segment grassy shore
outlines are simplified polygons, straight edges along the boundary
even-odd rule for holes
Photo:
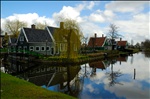
[[[41,87],[35,85],[31,83],[15,77],[8,74],[7,74],[0,72],[1,74],[1,99],[75,99],[75,98],[58,92],[53,92],[45,89]]]

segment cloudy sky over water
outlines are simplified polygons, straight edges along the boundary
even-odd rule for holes
[[[112,23],[119,27],[118,29],[118,33],[122,35],[122,39],[124,40],[128,40],[130,44],[132,39],[135,45],[138,42],[144,41],[146,39],[150,39],[150,2],[148,1],[1,1],[1,26],[2,30],[5,30],[4,26],[5,22],[6,19],[13,20],[18,19],[21,21],[27,22],[28,23],[28,27],[36,22],[46,23],[50,26],[59,27],[59,25],[57,22],[57,17],[62,16],[76,20],[79,24],[80,25],[83,32],[84,36],[89,37],[94,36],[94,33],[97,33],[97,36],[101,36],[103,34],[106,36],[108,32],[110,22],[111,23]]]

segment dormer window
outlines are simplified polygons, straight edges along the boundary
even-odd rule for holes
[[[20,36],[20,41],[24,41],[24,36]]]

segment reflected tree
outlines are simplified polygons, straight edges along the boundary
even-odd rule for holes
[[[118,84],[123,85],[123,84],[118,82],[117,79],[118,77],[122,76],[122,72],[121,74],[120,70],[116,71],[113,71],[113,67],[114,61],[111,61],[111,72],[106,72],[106,77],[107,75],[109,82],[110,80],[109,85],[110,87],[111,85],[111,87],[115,85],[116,84]]]

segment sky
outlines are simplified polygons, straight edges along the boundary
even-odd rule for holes
[[[103,33],[105,35],[103,36],[108,36],[109,26],[111,24],[115,24],[118,28],[118,34],[122,35],[122,40],[127,40],[130,44],[132,40],[135,45],[138,41],[139,43],[145,40],[146,39],[150,39],[150,2],[148,1],[1,1],[1,27],[4,32],[5,30],[5,24],[6,20],[14,20],[18,19],[20,21],[27,22],[28,26],[26,27],[30,27],[32,23],[33,24],[37,22],[44,23],[48,24],[49,26],[58,27],[59,27],[58,18],[58,17],[62,16],[66,18],[70,18],[77,21],[82,31],[84,36],[89,38],[93,36],[96,32],[98,37],[101,37]]]

